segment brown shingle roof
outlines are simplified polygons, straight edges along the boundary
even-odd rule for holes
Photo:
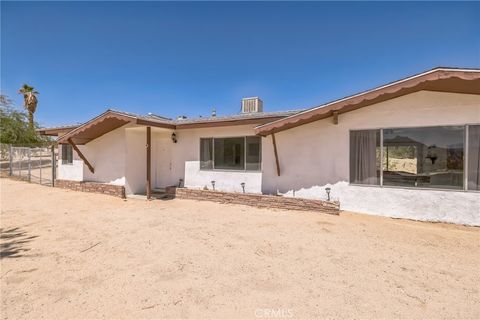
[[[62,136],[58,140],[59,143],[67,143],[70,138],[76,144],[84,144],[99,137],[104,134],[128,123],[140,125],[172,129],[184,129],[208,127],[226,126],[248,124],[261,124],[280,119],[299,111],[269,112],[255,113],[203,118],[198,118],[175,120],[151,114],[145,116],[117,110],[110,109],[105,112],[83,124],[76,127]]]

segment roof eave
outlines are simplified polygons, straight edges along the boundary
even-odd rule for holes
[[[80,145],[85,144],[109,132],[119,128],[129,123],[147,126],[166,128],[173,129],[175,126],[169,123],[163,123],[165,122],[144,119],[109,109],[103,113],[62,136],[57,139],[58,143],[69,143],[69,139]]]
[[[455,78],[464,81],[473,81],[480,82],[480,71],[476,69],[458,69],[438,68],[414,76],[397,81],[366,91],[322,105],[298,113],[291,116],[256,127],[255,130],[256,134],[263,136],[293,128],[298,126],[333,116],[334,111],[340,114],[351,111],[356,110],[355,106],[366,106],[381,102],[375,100],[380,100],[384,101],[406,94],[423,90],[428,87],[427,83],[441,80],[445,80]],[[449,90],[435,90],[430,88],[431,91],[454,92],[480,94],[480,83],[477,85],[473,85],[469,90],[453,88]],[[405,93],[398,95],[394,95],[403,89]],[[377,99],[384,95],[384,99]]]

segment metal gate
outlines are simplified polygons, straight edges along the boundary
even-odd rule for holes
[[[54,182],[56,175],[57,166],[56,155],[56,150],[54,146],[48,147],[16,147],[9,145],[2,145],[1,167],[2,173],[23,180],[43,185],[54,186]]]

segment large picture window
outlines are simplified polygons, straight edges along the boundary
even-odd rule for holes
[[[351,132],[350,139],[350,183],[361,184],[380,185],[380,130],[363,130],[361,131],[357,131]]]
[[[463,189],[464,139],[464,127],[451,126],[449,127],[435,127],[392,129],[383,129],[383,185],[439,188],[450,189]]]
[[[245,138],[214,138],[214,169],[240,170],[244,170],[245,166]]]
[[[246,161],[245,165],[247,171],[257,171],[261,170],[261,137],[252,136],[250,137],[246,137],[246,148],[245,153],[246,151],[245,161]]]
[[[468,127],[468,133],[467,137],[468,145],[468,168],[467,170],[468,174],[467,178],[468,182],[467,190],[480,190],[480,125],[472,125]]]
[[[350,182],[356,184],[411,187],[427,188],[479,190],[480,176],[480,125],[472,125],[470,126],[446,126],[407,128],[393,128],[377,130],[370,130],[350,131]],[[464,143],[468,144],[468,151]],[[467,162],[468,168],[464,167]]]
[[[200,138],[200,168],[203,169],[213,169],[213,139],[210,138],[206,139],[202,138],[201,140]]]
[[[253,136],[249,137],[209,138],[200,138],[200,169],[205,170],[210,170],[214,169],[223,170],[236,170],[259,171],[261,168],[261,137]]]

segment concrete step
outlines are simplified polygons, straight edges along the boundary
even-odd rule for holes
[[[170,195],[165,193],[152,193],[152,198],[155,199],[159,199],[164,200],[168,199],[172,199],[174,198]]]

